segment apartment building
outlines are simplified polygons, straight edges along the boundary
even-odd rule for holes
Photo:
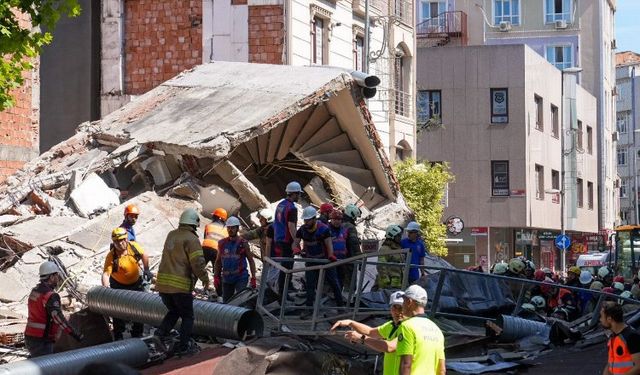
[[[539,266],[560,269],[561,254],[553,245],[553,239],[564,228],[575,243],[565,255],[568,265],[584,251],[599,248],[597,187],[598,181],[598,143],[596,98],[575,82],[575,75],[561,72],[527,45],[494,45],[442,48],[419,48],[417,118],[419,126],[418,157],[433,162],[448,162],[456,180],[450,185],[445,217],[459,219],[465,224],[462,233],[449,236],[459,241],[449,248],[449,260],[459,267],[479,264],[488,265],[520,255],[530,258]]]
[[[615,71],[614,52],[615,48],[614,27],[615,0],[453,0],[436,1],[430,0],[419,0],[416,9],[418,18],[416,27],[419,47],[440,47],[444,46],[526,44],[560,70],[575,67],[583,69],[578,76],[578,83],[596,98],[598,103],[598,120],[595,126],[598,134],[598,148],[600,157],[598,161],[598,175],[599,226],[603,231],[603,237],[607,237],[607,233],[616,223],[618,212],[617,190],[614,186],[616,181],[615,136]]]
[[[640,97],[640,81],[635,77],[640,76],[640,54],[628,51],[616,53],[616,73],[617,85],[616,108],[617,112],[616,119],[618,136],[617,149],[617,168],[619,177],[620,219],[620,224],[638,224],[640,215],[638,211],[638,194],[640,182],[638,178],[640,165],[640,134],[636,131],[640,126],[638,108]]]

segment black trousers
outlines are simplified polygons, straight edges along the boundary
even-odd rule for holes
[[[293,258],[292,244],[283,242],[275,242],[276,249],[276,253],[279,253],[279,257]],[[283,294],[285,278],[286,274],[280,271],[278,278],[278,291],[281,296]],[[293,260],[291,261],[284,261],[280,264],[285,268],[292,269],[294,264]]]
[[[112,277],[111,276],[109,280],[111,289],[117,289],[137,291],[144,291],[144,288],[142,284],[142,278],[139,278],[138,281],[130,285],[122,284],[117,281]],[[126,321],[117,318],[113,318],[113,332],[114,340],[123,340],[123,334],[126,329]],[[133,322],[131,332],[131,337],[142,337],[144,327],[143,323]]]
[[[180,345],[182,348],[186,348],[191,337],[194,322],[193,297],[191,293],[159,293],[163,303],[167,308],[169,310],[165,316],[158,330],[158,334],[161,336],[167,335],[175,325],[180,317],[182,321],[179,331],[180,333]]]
[[[53,354],[53,345],[55,344],[47,339],[28,336],[25,336],[25,345],[30,353],[29,358],[33,358],[45,355]]]

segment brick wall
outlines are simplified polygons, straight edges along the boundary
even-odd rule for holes
[[[202,0],[126,0],[125,5],[125,93],[134,95],[143,94],[186,69],[202,63]]]
[[[15,106],[0,113],[0,182],[2,182],[32,158],[38,155],[39,143],[39,80],[38,67],[39,63],[37,59],[34,63],[34,71],[23,72],[24,83],[21,87],[12,91],[15,102]],[[20,21],[21,27],[27,27],[29,23],[28,17],[23,17]]]
[[[254,63],[283,64],[284,28],[283,5],[263,5],[261,6],[249,6],[249,16],[248,20],[249,26],[249,62]]]

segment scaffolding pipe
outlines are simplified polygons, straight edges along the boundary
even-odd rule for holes
[[[147,345],[141,339],[133,338],[85,348],[68,351],[0,365],[0,375],[73,375],[77,374],[87,365],[93,363],[120,363],[135,368],[141,367],[147,363],[149,356],[149,351]]]
[[[108,288],[97,286],[90,289],[87,294],[87,303],[91,311],[124,320],[148,324],[156,327],[160,325],[167,311],[158,294]],[[255,311],[240,307],[204,301],[195,300],[193,305],[195,318],[193,332],[200,335],[217,337],[236,340],[243,340],[248,337],[259,336],[263,334],[264,323],[261,316]]]

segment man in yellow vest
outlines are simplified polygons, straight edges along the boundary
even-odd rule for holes
[[[140,246],[134,241],[128,241],[128,231],[122,227],[117,227],[112,232],[112,243],[104,264],[102,279],[102,285],[114,289],[119,289],[137,291],[143,291],[143,273],[148,280],[153,279],[149,267],[149,262],[148,257]],[[124,332],[126,328],[126,322],[119,319],[113,318],[113,334],[115,340],[122,340]],[[131,334],[132,337],[141,337],[143,332],[143,323],[133,323]],[[142,262],[143,272],[139,269]]]

